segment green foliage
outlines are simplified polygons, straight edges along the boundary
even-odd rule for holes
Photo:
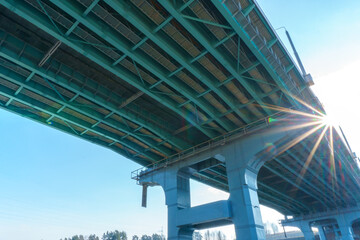
[[[103,240],[127,240],[127,235],[125,231],[120,231],[116,230],[112,232],[107,232],[103,234],[102,239]]]
[[[94,234],[91,235],[90,234],[87,240],[99,240],[99,237]]]
[[[135,234],[132,238],[132,240],[139,240],[139,237],[136,235]]]
[[[147,235],[142,235],[141,240],[152,240],[152,237]]]

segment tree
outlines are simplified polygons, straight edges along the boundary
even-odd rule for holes
[[[152,235],[152,240],[163,240],[163,237],[160,235],[155,233],[155,234]]]
[[[127,235],[125,231],[118,232],[120,231],[116,230],[113,232],[108,232],[108,230],[105,234],[104,232],[102,239],[105,240],[127,240]]]
[[[99,237],[94,234],[90,235],[89,236],[87,239],[90,240],[99,240]]]
[[[136,235],[135,234],[132,238],[132,240],[139,240],[139,237]]]
[[[151,236],[146,235],[142,235],[141,240],[152,240]]]

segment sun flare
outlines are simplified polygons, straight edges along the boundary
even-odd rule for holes
[[[322,122],[327,126],[337,127],[339,125],[339,121],[337,116],[333,114],[328,114],[322,117]]]

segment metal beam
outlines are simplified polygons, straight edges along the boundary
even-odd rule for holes
[[[18,57],[17,53],[11,49],[1,46],[0,49],[0,56],[36,74],[46,78],[55,83],[99,105],[137,124],[138,125],[143,126],[150,131],[154,133],[175,146],[180,149],[185,149],[190,147],[190,145],[182,140],[174,137],[171,133],[167,132],[143,118],[124,109],[120,109],[106,100],[100,97],[73,83],[69,83],[68,80],[60,76],[56,73],[50,70],[46,71],[44,69],[40,68],[33,62],[25,56]],[[87,79],[82,75],[73,71],[73,70],[63,64],[59,63],[61,70],[73,75],[78,81],[82,82],[87,80],[87,84],[92,83],[91,79]],[[27,48],[28,56],[41,57],[42,53],[35,49],[28,46]],[[22,44],[22,41],[8,35],[7,35],[8,40],[15,44]],[[0,36],[4,37],[4,32],[0,31]],[[51,63],[56,64],[56,60]]]
[[[279,191],[268,185],[260,182],[258,182],[258,185],[269,190],[269,191],[274,192],[277,194],[281,195],[281,196],[289,201],[290,201],[304,209],[305,209],[310,212],[311,211],[308,206],[307,206],[299,201],[290,197],[284,193]]]
[[[13,12],[31,22],[36,26],[58,39],[73,49],[96,63],[137,88],[141,91],[175,112],[180,116],[184,116],[184,111],[176,108],[176,106],[168,99],[153,93],[136,78],[132,76],[127,72],[116,66],[112,66],[112,62],[98,51],[85,44],[80,41],[69,40],[60,34],[48,19],[44,16],[39,14],[37,10],[32,9],[25,5],[23,1],[17,0],[3,0],[1,4]],[[208,137],[212,138],[217,135],[211,130],[200,127],[197,122],[190,118],[188,114],[185,114],[185,119]],[[184,149],[185,142],[184,145],[177,144],[177,148]],[[136,118],[128,120],[135,120]],[[149,128],[151,130],[155,129]]]
[[[311,169],[309,168],[308,170],[316,179],[322,183],[324,187],[326,187],[329,191],[330,189],[330,193],[333,192],[340,198],[340,201],[343,201],[345,204],[345,201],[339,193],[332,191],[333,189],[315,172]],[[296,160],[297,163],[301,166],[305,165],[304,164],[304,162],[299,159],[296,155],[291,152],[291,150],[288,150],[287,152],[292,158]],[[311,186],[315,186],[313,184],[309,183],[307,183]],[[317,191],[322,192],[320,189],[317,189]],[[303,179],[303,181],[306,181],[306,179]],[[331,201],[333,200],[331,199],[330,199]],[[297,174],[299,174],[298,172]],[[327,195],[326,193],[325,195]],[[310,154],[310,151],[309,152]],[[335,204],[336,206],[336,203]]]
[[[210,25],[226,29],[232,29],[232,28],[226,25],[224,25],[214,22],[202,19],[199,18],[186,15],[183,14],[182,16],[183,18],[199,22]]]
[[[334,178],[334,174],[330,171],[329,171],[328,167],[324,164],[324,162],[319,159],[316,153],[315,152],[314,156],[318,163],[321,164],[322,168],[329,174]],[[357,199],[351,190],[349,190],[340,180],[339,185],[344,189],[345,189],[348,194],[352,196],[353,199]],[[302,141],[300,143],[310,154],[311,150],[307,145]]]
[[[327,208],[328,208],[327,204],[317,197],[317,196],[305,189],[299,185],[294,181],[285,176],[279,172],[270,167],[266,165],[262,166],[274,174],[280,177],[286,181],[300,190],[307,194],[311,197],[315,199],[320,203]]]
[[[224,2],[219,0],[210,0],[218,10],[224,17],[226,20],[234,30],[245,43],[247,46],[253,53],[265,68],[274,80],[282,90],[290,102],[296,107],[300,107],[300,105],[292,96],[291,90],[289,88],[285,83],[285,79],[281,79],[267,59],[260,51],[256,45],[252,41],[244,28],[238,22],[235,17],[237,17],[232,15]]]
[[[0,104],[0,108],[20,116],[37,122],[47,126],[71,135],[75,137],[79,137],[79,135],[75,134],[72,130],[65,126],[56,122],[53,122],[50,126],[46,120],[47,119],[42,118],[39,116],[30,112],[29,110],[13,106],[9,106],[5,107]],[[82,136],[81,139],[98,145],[102,147],[106,147],[117,153],[118,153],[124,156],[127,156],[127,152],[124,150],[118,147],[114,146],[108,146],[108,143],[101,140],[95,137],[89,136]],[[133,160],[141,165],[145,165],[149,162],[140,157],[137,157],[131,156]],[[113,142],[116,143],[116,141]]]
[[[212,91],[218,95],[231,108],[243,119],[245,123],[250,123],[250,119],[244,114],[236,108],[233,99],[217,86],[218,84],[209,73],[203,71],[190,64],[196,61],[197,57],[189,61],[188,60],[190,56],[173,43],[173,40],[167,38],[162,34],[160,32],[156,34],[152,30],[155,26],[148,21],[145,17],[137,13],[133,10],[125,7],[124,3],[105,0],[105,2],[134,25],[136,27],[150,39],[159,46],[160,46],[173,58],[180,63],[182,67],[177,69],[175,72],[179,71],[180,69],[185,68],[190,72],[197,78],[203,82]],[[204,56],[208,52],[204,52],[205,54],[200,54],[199,56]],[[196,97],[199,98],[199,93]],[[216,118],[212,120],[216,120]]]
[[[328,196],[325,194],[313,184],[307,179],[306,178],[302,178],[302,182],[306,183],[309,187],[315,190],[319,195],[320,196],[330,202],[332,202],[336,207],[336,202],[329,196]],[[294,169],[290,167],[282,161],[277,158],[274,158],[273,161],[274,161],[281,165],[281,166],[292,174],[297,177],[299,177],[299,172],[295,171]]]
[[[275,93],[281,90],[279,88],[275,88],[277,89],[273,89],[271,92],[264,94],[260,94],[259,96],[261,99],[270,96],[270,95]],[[239,109],[244,108],[250,105],[255,103],[255,99],[253,99],[248,102],[244,104],[241,104],[237,105],[238,110]],[[188,128],[192,127],[191,125],[187,125],[185,126],[180,128],[173,132],[174,136],[175,135],[183,131],[188,129]],[[231,109],[221,115],[224,116],[234,111]],[[209,119],[209,120],[202,123],[203,124],[207,124],[207,123],[212,121],[212,119]],[[186,102],[182,104],[186,104],[190,102]]]
[[[91,124],[83,120],[66,113],[56,113],[57,109],[54,108],[39,101],[24,95],[15,96],[14,91],[5,87],[0,86],[0,94],[7,97],[11,97],[15,100],[23,104],[31,107],[39,111],[50,115],[54,115],[58,118],[62,120],[68,125],[70,123],[75,125],[81,128],[87,129],[92,132],[100,136],[110,139],[119,143],[136,152],[140,152],[143,156],[147,157],[150,161],[155,162],[161,159],[158,155],[146,153],[143,152],[143,149],[141,149],[133,143],[127,140],[122,140],[118,135],[99,128],[93,128],[90,130]]]
[[[156,146],[156,142],[146,138],[142,138],[135,133],[135,131],[124,125],[114,120],[108,119],[109,115],[104,116],[98,112],[92,110],[87,108],[72,104],[72,101],[65,101],[55,93],[51,91],[47,88],[42,85],[35,82],[26,82],[22,76],[5,68],[0,65],[0,77],[5,79],[31,91],[59,104],[63,106],[55,112],[58,114],[66,107],[97,121],[97,123],[93,125],[80,134],[81,135],[88,131],[94,128],[100,123],[102,122],[111,127],[135,138],[152,148],[166,155],[172,155],[174,152],[169,149],[164,147],[160,147]],[[52,118],[56,116],[57,115],[52,115]]]
[[[185,29],[193,35],[195,39],[196,39],[222,64],[224,68],[228,70],[260,105],[265,107],[265,103],[258,97],[258,94],[241,75],[236,69],[231,62],[225,57],[221,51],[213,47],[209,39],[204,32],[204,30],[188,20],[182,17],[182,13],[181,15],[168,0],[158,0],[161,4],[177,21],[183,25]],[[269,115],[273,114],[267,107],[262,109]]]
[[[164,82],[178,91],[187,98],[190,99],[212,118],[215,118],[217,111],[215,108],[211,108],[203,99],[197,99],[195,96],[196,94],[194,90],[173,76],[168,78],[169,73],[166,72],[165,68],[156,63],[152,58],[145,54],[136,51],[132,51],[127,39],[123,39],[125,38],[115,30],[107,27],[108,26],[98,19],[92,16],[84,17],[82,16],[81,11],[76,3],[66,0],[63,1],[49,0],[54,4],[88,28],[104,40],[122,52],[123,52],[132,59]],[[216,122],[229,132],[234,127],[227,122],[217,119]]]

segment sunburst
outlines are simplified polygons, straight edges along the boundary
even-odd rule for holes
[[[329,159],[330,169],[329,171],[332,179],[331,181],[332,183],[336,182],[336,169],[334,153],[334,148],[333,131],[336,131],[338,126],[338,122],[334,116],[334,115],[322,113],[321,111],[311,106],[305,102],[300,99],[294,98],[305,107],[305,111],[291,109],[274,105],[266,105],[265,107],[272,110],[280,112],[289,113],[293,115],[297,115],[301,118],[297,119],[291,119],[292,123],[298,121],[298,124],[291,124],[291,126],[285,127],[279,131],[282,131],[301,129],[303,128],[307,130],[285,144],[279,149],[278,148],[277,156],[285,152],[300,142],[304,140],[315,133],[319,133],[315,143],[310,152],[299,173],[296,183],[300,184],[310,165],[316,153],[324,138],[330,138],[327,139],[329,148]]]

